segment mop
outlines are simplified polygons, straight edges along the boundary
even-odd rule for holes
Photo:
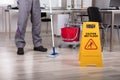
[[[53,48],[52,46],[53,51],[52,54],[49,54],[48,57],[53,58],[54,58],[59,55],[58,54],[57,52],[56,54],[55,48],[54,37],[53,24],[53,20],[52,9],[52,5],[51,0],[49,0],[50,6],[50,12],[51,24],[52,37],[52,44]]]

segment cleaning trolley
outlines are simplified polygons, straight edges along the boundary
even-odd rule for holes
[[[67,25],[65,27],[61,28],[61,40],[59,46],[60,49],[63,45],[68,45],[68,46],[73,48],[74,50],[78,44],[79,46],[80,40],[80,26],[82,25],[78,24],[71,24]]]

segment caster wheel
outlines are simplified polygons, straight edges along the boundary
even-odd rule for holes
[[[57,47],[62,48],[62,46],[60,45]]]
[[[77,46],[73,45],[72,49],[76,49],[76,47]]]
[[[76,49],[76,47],[72,47],[72,49]]]
[[[73,48],[73,45],[68,45],[69,48]]]

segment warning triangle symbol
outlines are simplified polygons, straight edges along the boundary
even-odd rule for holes
[[[93,40],[91,39],[90,39],[85,46],[85,49],[88,50],[97,50],[98,47],[97,46]]]

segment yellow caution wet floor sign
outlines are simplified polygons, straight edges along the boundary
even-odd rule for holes
[[[84,22],[83,24],[82,35],[80,45],[79,58],[80,66],[85,66],[94,65],[100,67],[102,67],[102,57],[101,46],[100,39],[99,24],[96,22]]]

